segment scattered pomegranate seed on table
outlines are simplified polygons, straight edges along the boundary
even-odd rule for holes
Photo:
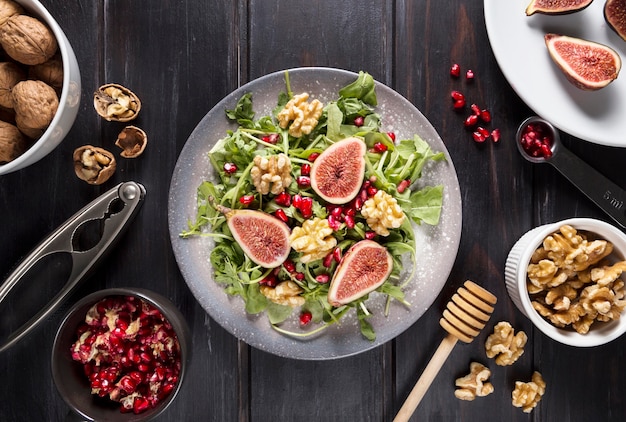
[[[451,66],[450,71],[451,76],[457,78],[460,76],[461,70],[460,65],[455,63]]]

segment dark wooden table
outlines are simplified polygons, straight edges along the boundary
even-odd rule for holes
[[[181,393],[159,420],[262,421],[391,421],[444,335],[437,321],[452,293],[468,278],[477,281],[500,298],[491,322],[507,320],[530,336],[524,354],[514,366],[499,367],[484,355],[485,332],[471,345],[457,345],[419,407],[412,420],[446,421],[465,420],[617,421],[626,419],[626,337],[592,349],[577,349],[552,341],[534,328],[509,300],[502,277],[508,250],[525,231],[540,224],[574,216],[607,217],[550,166],[533,166],[520,158],[513,139],[518,124],[531,114],[503,77],[491,51],[484,23],[482,2],[465,0],[384,1],[289,0],[207,1],[159,0],[112,1],[43,0],[71,41],[82,72],[82,101],[75,125],[63,143],[45,159],[21,171],[0,177],[0,274],[6,274],[41,239],[88,202],[120,181],[135,180],[144,184],[149,194],[135,224],[93,277],[74,293],[66,305],[33,334],[0,356],[0,421],[62,421],[69,409],[57,392],[50,374],[50,356],[53,337],[64,311],[82,296],[104,287],[131,286],[148,288],[167,296],[182,310],[193,332],[193,361]],[[207,111],[236,87],[270,72],[300,66],[330,66],[354,71],[365,70],[409,99],[429,119],[444,141],[456,167],[463,200],[463,228],[458,256],[446,286],[426,314],[395,340],[358,356],[328,361],[298,361],[279,357],[248,347],[220,327],[200,308],[181,276],[171,249],[167,221],[168,188],[176,160],[188,136]],[[149,144],[142,158],[119,161],[117,174],[102,187],[89,186],[74,176],[71,158],[74,148],[89,143],[114,150],[113,141],[122,126],[106,122],[94,113],[91,94],[101,83],[117,82],[133,89],[142,99],[144,108],[136,124],[149,133]],[[459,88],[493,114],[493,127],[501,128],[501,142],[476,145],[461,123],[465,115],[452,112],[449,91]],[[626,150],[595,145],[565,136],[565,145],[626,189],[623,172]],[[467,373],[471,359],[490,366],[495,393],[470,403],[454,398],[454,379]],[[529,416],[511,405],[511,393],[515,380],[529,381],[533,370],[541,371],[547,383],[546,397]],[[455,62],[477,75],[471,86],[450,77],[449,68]]]

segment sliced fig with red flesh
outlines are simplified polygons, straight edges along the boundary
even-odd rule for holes
[[[316,193],[326,201],[333,204],[345,204],[354,198],[360,190],[363,180],[365,168],[365,158],[366,146],[364,141],[355,137],[350,137],[337,142],[329,147],[316,158],[311,168],[311,186]]]
[[[605,45],[583,39],[550,33],[549,33],[544,36],[550,56],[564,74],[569,82],[578,88],[583,90],[594,91],[605,87],[618,77],[621,67],[621,60],[617,52]]]
[[[355,244],[347,251],[336,270],[330,285],[328,295],[328,300],[331,305],[336,306],[344,305],[362,297],[379,287],[387,280],[393,268],[393,259],[385,247],[372,240],[361,240]]]
[[[624,40],[626,40],[626,0],[606,0],[604,7],[604,16],[606,21],[613,30]]]
[[[536,13],[554,15],[574,13],[582,10],[591,4],[593,0],[531,0],[526,9],[525,12],[528,17]]]
[[[224,207],[221,211],[225,214],[228,226],[237,242],[241,247],[246,255],[255,263],[265,268],[275,268],[281,265],[288,257],[290,250],[289,236],[290,230],[287,224],[268,214],[261,211],[251,210],[231,210]]]

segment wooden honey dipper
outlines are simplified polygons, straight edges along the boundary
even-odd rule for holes
[[[488,291],[468,279],[457,291],[447,305],[439,324],[449,333],[442,341],[396,416],[393,422],[406,422],[410,418],[459,339],[468,344],[477,336],[487,323],[497,301],[496,297]]]

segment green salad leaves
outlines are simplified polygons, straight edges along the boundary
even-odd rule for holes
[[[346,305],[335,307],[327,301],[328,283],[319,281],[322,274],[332,275],[337,265],[337,259],[320,259],[303,262],[300,253],[292,249],[288,261],[276,269],[263,269],[249,259],[235,240],[217,206],[221,205],[231,209],[250,208],[273,214],[283,211],[291,227],[301,226],[308,218],[326,219],[333,208],[309,188],[299,185],[296,181],[303,166],[311,164],[311,159],[338,140],[354,136],[363,140],[367,146],[365,180],[378,190],[382,190],[394,197],[407,217],[398,229],[389,229],[389,236],[375,235],[374,240],[387,248],[394,260],[393,271],[387,281],[377,289],[378,293],[409,306],[404,297],[403,287],[411,278],[411,274],[401,277],[402,267],[414,268],[415,252],[414,224],[438,225],[443,199],[443,185],[414,188],[428,162],[445,160],[444,153],[431,150],[430,145],[415,134],[413,138],[395,140],[394,134],[381,131],[381,117],[376,111],[377,102],[374,79],[367,72],[360,72],[356,80],[338,91],[338,97],[324,105],[322,114],[311,133],[298,137],[292,136],[278,124],[277,115],[292,97],[289,74],[285,73],[285,91],[278,96],[276,107],[268,114],[257,118],[253,108],[253,93],[247,93],[240,98],[234,108],[225,111],[226,116],[238,126],[215,144],[209,153],[210,161],[216,173],[216,181],[205,181],[197,188],[197,215],[181,233],[181,237],[198,236],[211,236],[215,242],[210,256],[215,281],[223,286],[227,294],[242,297],[247,313],[256,314],[264,312],[275,329],[290,336],[310,336],[341,320],[342,316],[354,309],[363,337],[375,340],[375,332],[368,320],[371,314],[366,305],[369,294]],[[264,195],[257,191],[250,175],[255,156],[269,157],[281,153],[288,156],[292,166],[292,182],[285,192],[290,196],[299,195],[312,200],[312,216],[306,216],[292,203],[287,206],[270,193]],[[338,247],[343,252],[360,240],[373,237],[364,217],[357,211],[353,225],[343,224],[333,232]],[[301,291],[301,305],[294,307],[271,300],[264,293],[260,286],[272,286],[287,280],[295,282]],[[282,324],[292,316],[294,309],[301,314],[306,313],[313,323],[299,329],[285,329]]]

